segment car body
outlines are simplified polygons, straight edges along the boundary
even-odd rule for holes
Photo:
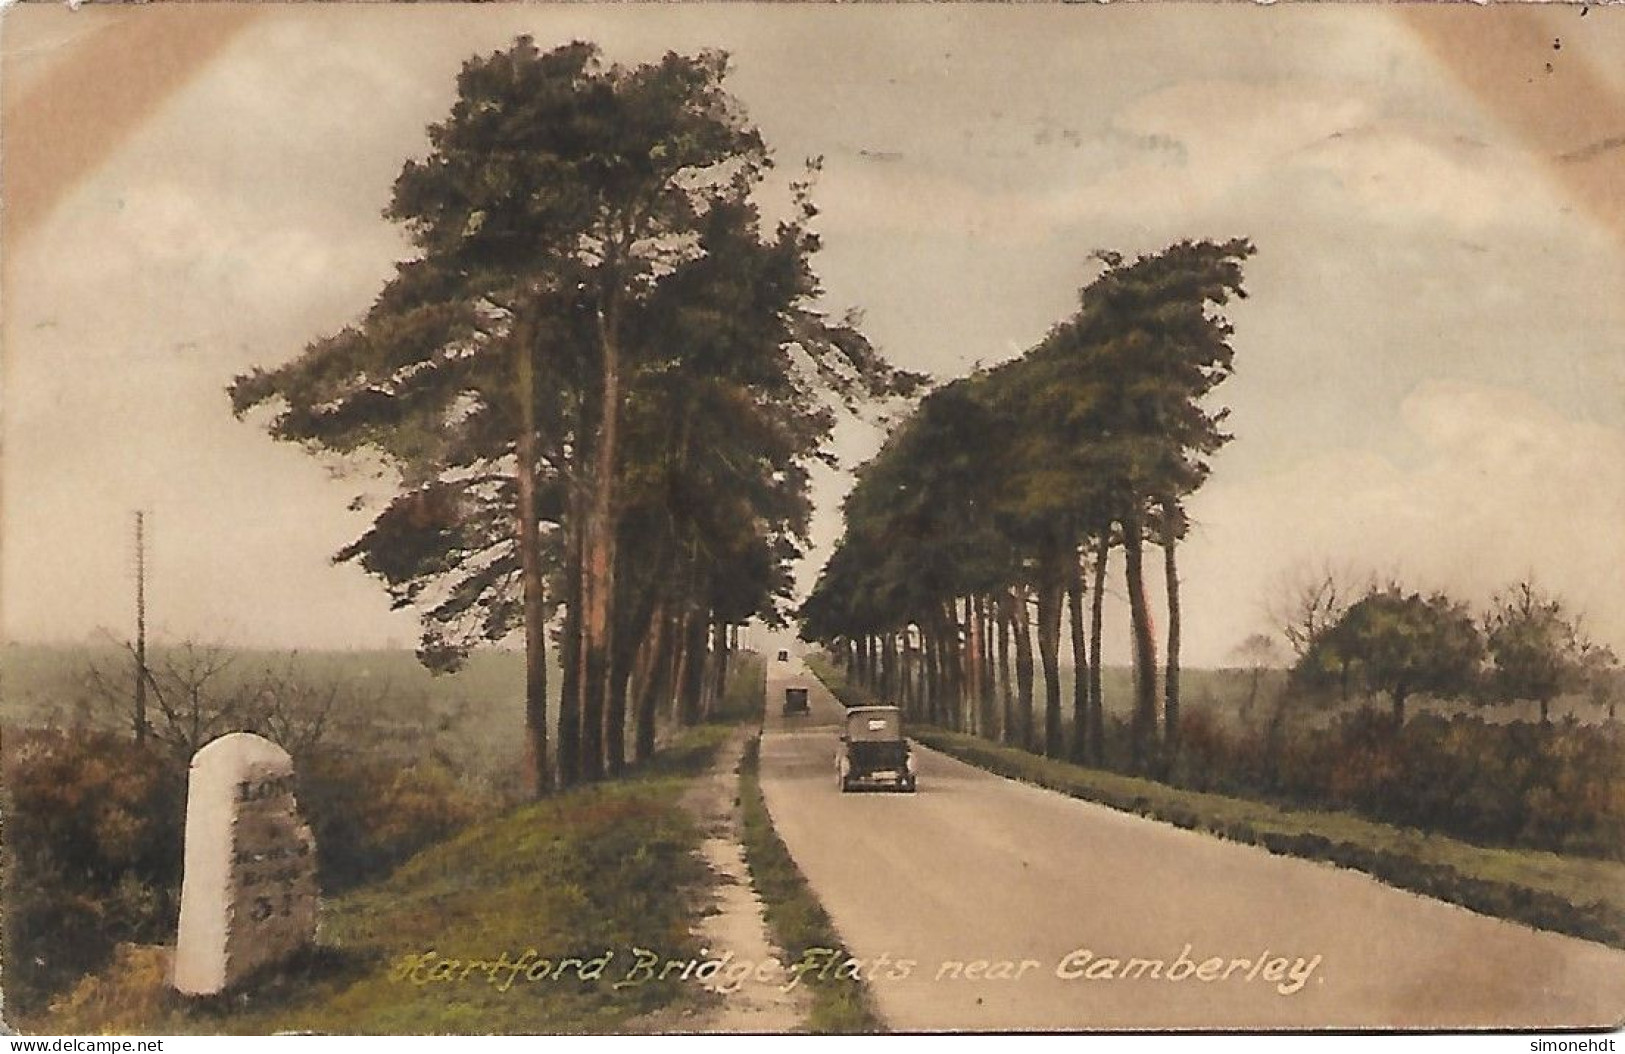
[[[849,709],[844,716],[836,765],[839,787],[844,792],[865,786],[888,787],[909,792],[915,791],[917,783],[916,760],[911,745],[903,734],[901,710],[893,706],[863,706]]]
[[[789,651],[786,649],[782,649],[777,652],[777,661],[781,663],[785,663],[789,661]]]
[[[809,696],[809,688],[803,685],[787,685],[784,690],[783,714],[787,715],[808,713],[810,709]]]

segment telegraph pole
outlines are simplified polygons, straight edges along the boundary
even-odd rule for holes
[[[136,570],[136,607],[137,619],[135,687],[135,715],[134,728],[135,738],[138,743],[143,742],[147,736],[146,699],[147,680],[146,647],[146,604],[145,587],[146,577],[144,512],[135,511]]]

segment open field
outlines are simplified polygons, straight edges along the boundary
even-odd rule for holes
[[[343,683],[391,708],[403,725],[435,724],[437,745],[461,763],[496,768],[510,767],[520,759],[520,741],[515,731],[523,726],[524,657],[516,651],[482,650],[471,655],[466,666],[454,674],[433,674],[422,666],[410,649],[293,652],[296,664],[314,681]],[[17,727],[82,724],[103,727],[115,720],[88,682],[91,667],[122,677],[132,664],[127,650],[110,643],[51,644],[13,644],[0,645],[0,723]],[[1268,721],[1285,689],[1285,671],[1261,670],[1255,694],[1250,669],[1195,669],[1182,670],[1186,711],[1207,714],[1225,727],[1259,726]],[[1534,704],[1484,706],[1419,697],[1411,705],[1411,713],[1472,713],[1492,722],[1535,719]],[[1378,701],[1355,695],[1348,699],[1288,704],[1287,723],[1312,728],[1329,724],[1339,715]],[[1102,673],[1106,713],[1128,718],[1132,699],[1132,670],[1110,665]],[[232,648],[232,675],[246,676],[258,668],[288,662],[290,652]],[[1605,712],[1574,695],[1553,702],[1552,719],[1596,723],[1608,718]],[[1070,721],[1073,670],[1063,665],[1060,677],[1064,720]],[[555,705],[550,708],[555,722],[560,681],[555,658],[550,684]],[[1035,692],[1041,700],[1044,682],[1041,670],[1035,670]],[[165,649],[153,647],[150,662],[161,661]]]
[[[1287,723],[1297,727],[1327,727],[1340,716],[1370,706],[1386,709],[1388,699],[1353,692],[1346,698],[1331,696],[1321,699],[1285,698],[1287,671],[1276,669],[1261,670],[1255,694],[1252,670],[1237,668],[1184,668],[1180,671],[1184,712],[1203,712],[1227,728],[1260,727],[1269,721],[1276,707],[1285,701]],[[1483,705],[1464,700],[1439,699],[1418,694],[1407,703],[1409,715],[1435,714],[1444,717],[1467,713],[1492,723],[1538,720],[1538,705],[1528,701]],[[1133,670],[1126,666],[1107,666],[1102,673],[1102,685],[1105,713],[1127,720],[1132,715]],[[1607,712],[1578,695],[1565,695],[1553,701],[1550,715],[1555,722],[1571,719],[1586,725],[1607,721]],[[1074,677],[1073,667],[1062,665],[1059,678],[1064,721],[1070,723]],[[1045,680],[1041,666],[1034,670],[1035,698],[1042,703]],[[1625,700],[1625,683],[1615,693]]]
[[[246,680],[267,667],[281,668],[291,660],[310,683],[338,686],[372,711],[365,714],[335,714],[340,724],[348,717],[399,727],[398,748],[409,753],[425,749],[421,731],[432,730],[433,745],[461,767],[504,771],[519,762],[522,746],[524,671],[521,653],[489,649],[473,653],[464,668],[453,674],[433,674],[420,664],[411,650],[281,651],[225,647],[230,663],[222,678]],[[0,648],[0,723],[14,727],[69,726],[126,727],[97,694],[87,676],[94,667],[110,679],[133,676],[133,659],[121,646],[108,642],[65,645],[7,644]],[[164,660],[167,648],[151,647],[148,662],[155,667]],[[556,697],[559,676],[550,679]]]

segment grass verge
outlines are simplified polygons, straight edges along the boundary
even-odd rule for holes
[[[1479,846],[1448,837],[1371,821],[1346,812],[1287,808],[1261,801],[1186,790],[1147,779],[1123,775],[1043,757],[966,734],[912,725],[909,734],[924,744],[983,769],[1116,809],[1286,855],[1327,862],[1369,874],[1387,884],[1530,926],[1625,948],[1625,863],[1539,851]],[[867,702],[861,689],[848,683],[827,660],[808,658],[808,664],[845,706]]]
[[[875,701],[870,694],[847,681],[845,677],[824,655],[809,652],[804,658],[804,663],[842,705],[848,708],[863,705],[869,705]]]
[[[57,1033],[262,1034],[283,1030],[351,1034],[613,1033],[651,1011],[709,999],[697,985],[676,980],[624,984],[637,947],[674,960],[698,954],[689,929],[708,875],[697,854],[702,834],[678,802],[685,782],[705,769],[732,729],[719,723],[687,730],[639,775],[574,791],[478,823],[411,859],[386,879],[324,903],[319,949],[227,999],[188,1003],[169,991],[166,982],[168,952],[160,947],[123,947],[111,968],[86,979],[47,1013],[22,1023],[25,1030]],[[519,958],[533,948],[532,960],[610,956],[600,976],[583,980],[576,971],[521,971],[510,987],[500,984],[509,972],[438,965]]]
[[[759,741],[753,739],[746,747],[740,770],[740,783],[744,850],[752,881],[764,903],[766,918],[774,939],[792,963],[801,961],[810,949],[828,949],[842,962],[848,957],[827,916],[773,828],[759,783]],[[885,1030],[863,981],[846,978],[823,979],[810,972],[805,980],[813,998],[807,1026],[813,1033],[830,1034],[872,1033]]]
[[[717,708],[716,720],[729,721],[760,721],[765,707],[765,680],[766,664],[763,656],[753,651],[740,650],[733,653],[729,666],[725,690]]]

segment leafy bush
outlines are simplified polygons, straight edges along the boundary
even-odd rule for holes
[[[470,789],[442,760],[431,759],[405,764],[329,751],[310,757],[299,775],[301,807],[316,839],[319,876],[323,891],[338,892],[390,871],[422,849],[453,834],[482,816],[502,810],[503,802],[493,794]]]
[[[83,975],[104,965],[119,943],[172,943],[178,914],[184,838],[186,769],[171,751],[106,732],[74,730],[7,731],[4,764],[7,801],[4,836],[6,883],[4,953],[7,1000],[21,1012],[35,1009]],[[319,884],[329,895],[388,872],[420,850],[505,805],[494,792],[471,789],[440,759],[403,763],[327,750],[299,760],[299,804],[317,839]]]
[[[1266,731],[1228,729],[1194,709],[1182,716],[1181,755],[1169,782],[1189,789],[1265,797],[1313,807],[1349,809],[1376,820],[1455,836],[1483,844],[1517,846],[1625,860],[1625,736],[1618,725],[1583,725],[1571,719],[1551,725],[1528,722],[1491,723],[1473,715],[1418,714],[1396,732],[1390,715],[1369,708],[1347,713],[1325,728],[1294,727],[1271,745]]]
[[[161,941],[171,932],[177,912],[184,815],[185,776],[156,751],[106,733],[52,731],[8,732],[3,766],[8,798],[5,814],[4,849],[6,879],[4,952],[7,998],[18,1009],[29,1009],[82,974],[104,964],[116,943]]]

